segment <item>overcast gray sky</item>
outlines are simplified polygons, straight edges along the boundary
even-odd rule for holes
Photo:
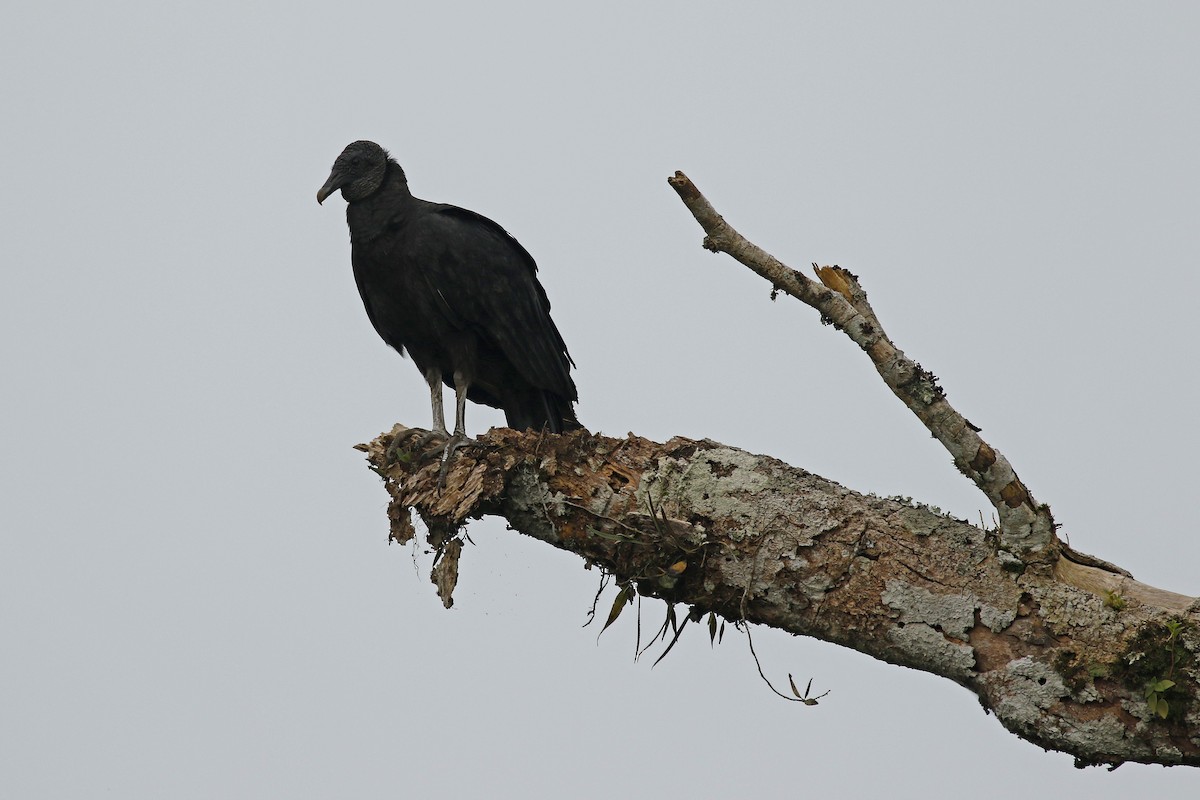
[[[3,391],[0,527],[0,795],[16,798],[862,796],[1190,797],[1200,784],[1197,772],[1137,766],[1083,771],[1008,734],[958,686],[829,645],[761,629],[754,639],[769,675],[832,691],[816,709],[779,701],[760,683],[741,635],[712,650],[698,630],[656,667],[632,662],[633,620],[624,618],[601,638],[581,625],[600,577],[577,558],[520,538],[492,520],[472,525],[454,610],[443,611],[428,580],[425,553],[386,545],[385,492],[352,446],[399,422],[428,425],[427,392],[417,370],[376,339],[354,290],[342,200],[318,207],[313,196],[346,142],[374,138],[404,165],[417,196],[464,205],[499,220],[534,254],[577,367],[581,421],[608,434],[705,437],[781,458],[861,491],[907,495],[975,521],[988,506],[847,339],[731,261],[700,249],[700,231],[664,180],[682,168],[736,227],[793,266],[837,262],[859,275],[895,342],[941,378],[950,398],[1012,462],[1039,501],[1050,503],[1073,544],[1166,589],[1200,595],[1195,505],[1199,391],[1193,351],[1200,205],[1200,14],[1193,3],[769,3],[283,4],[30,4],[8,11],[0,38],[5,270],[0,312]],[[496,411],[470,408],[473,432],[503,421]]]

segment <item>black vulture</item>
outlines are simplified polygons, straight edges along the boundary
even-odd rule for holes
[[[465,400],[503,409],[509,428],[542,429],[555,433],[580,428],[571,405],[579,398],[569,371],[574,364],[551,317],[549,300],[536,275],[536,263],[527,251],[497,223],[477,213],[451,205],[426,201],[412,196],[403,169],[381,146],[367,140],[349,144],[335,160],[330,177],[316,194],[319,204],[339,188],[346,201],[353,273],[369,319],[382,339],[402,355],[407,352],[430,384],[434,432],[447,436],[442,400],[442,383],[456,390],[455,439],[465,438]]]

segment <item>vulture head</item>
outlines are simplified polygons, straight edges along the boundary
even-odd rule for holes
[[[383,183],[389,159],[388,153],[379,145],[371,141],[361,140],[349,144],[336,159],[328,179],[317,193],[317,199],[320,204],[336,190],[340,189],[345,200],[351,202],[365,198],[377,190]]]

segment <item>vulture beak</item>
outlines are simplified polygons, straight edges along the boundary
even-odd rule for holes
[[[322,204],[324,200],[343,185],[344,179],[335,169],[325,183],[318,191],[316,196],[319,204]]]

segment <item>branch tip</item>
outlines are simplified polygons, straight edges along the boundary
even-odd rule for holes
[[[681,171],[676,171],[675,174],[667,179],[668,183],[680,196],[685,202],[692,201],[700,198],[701,194],[692,181]]]

